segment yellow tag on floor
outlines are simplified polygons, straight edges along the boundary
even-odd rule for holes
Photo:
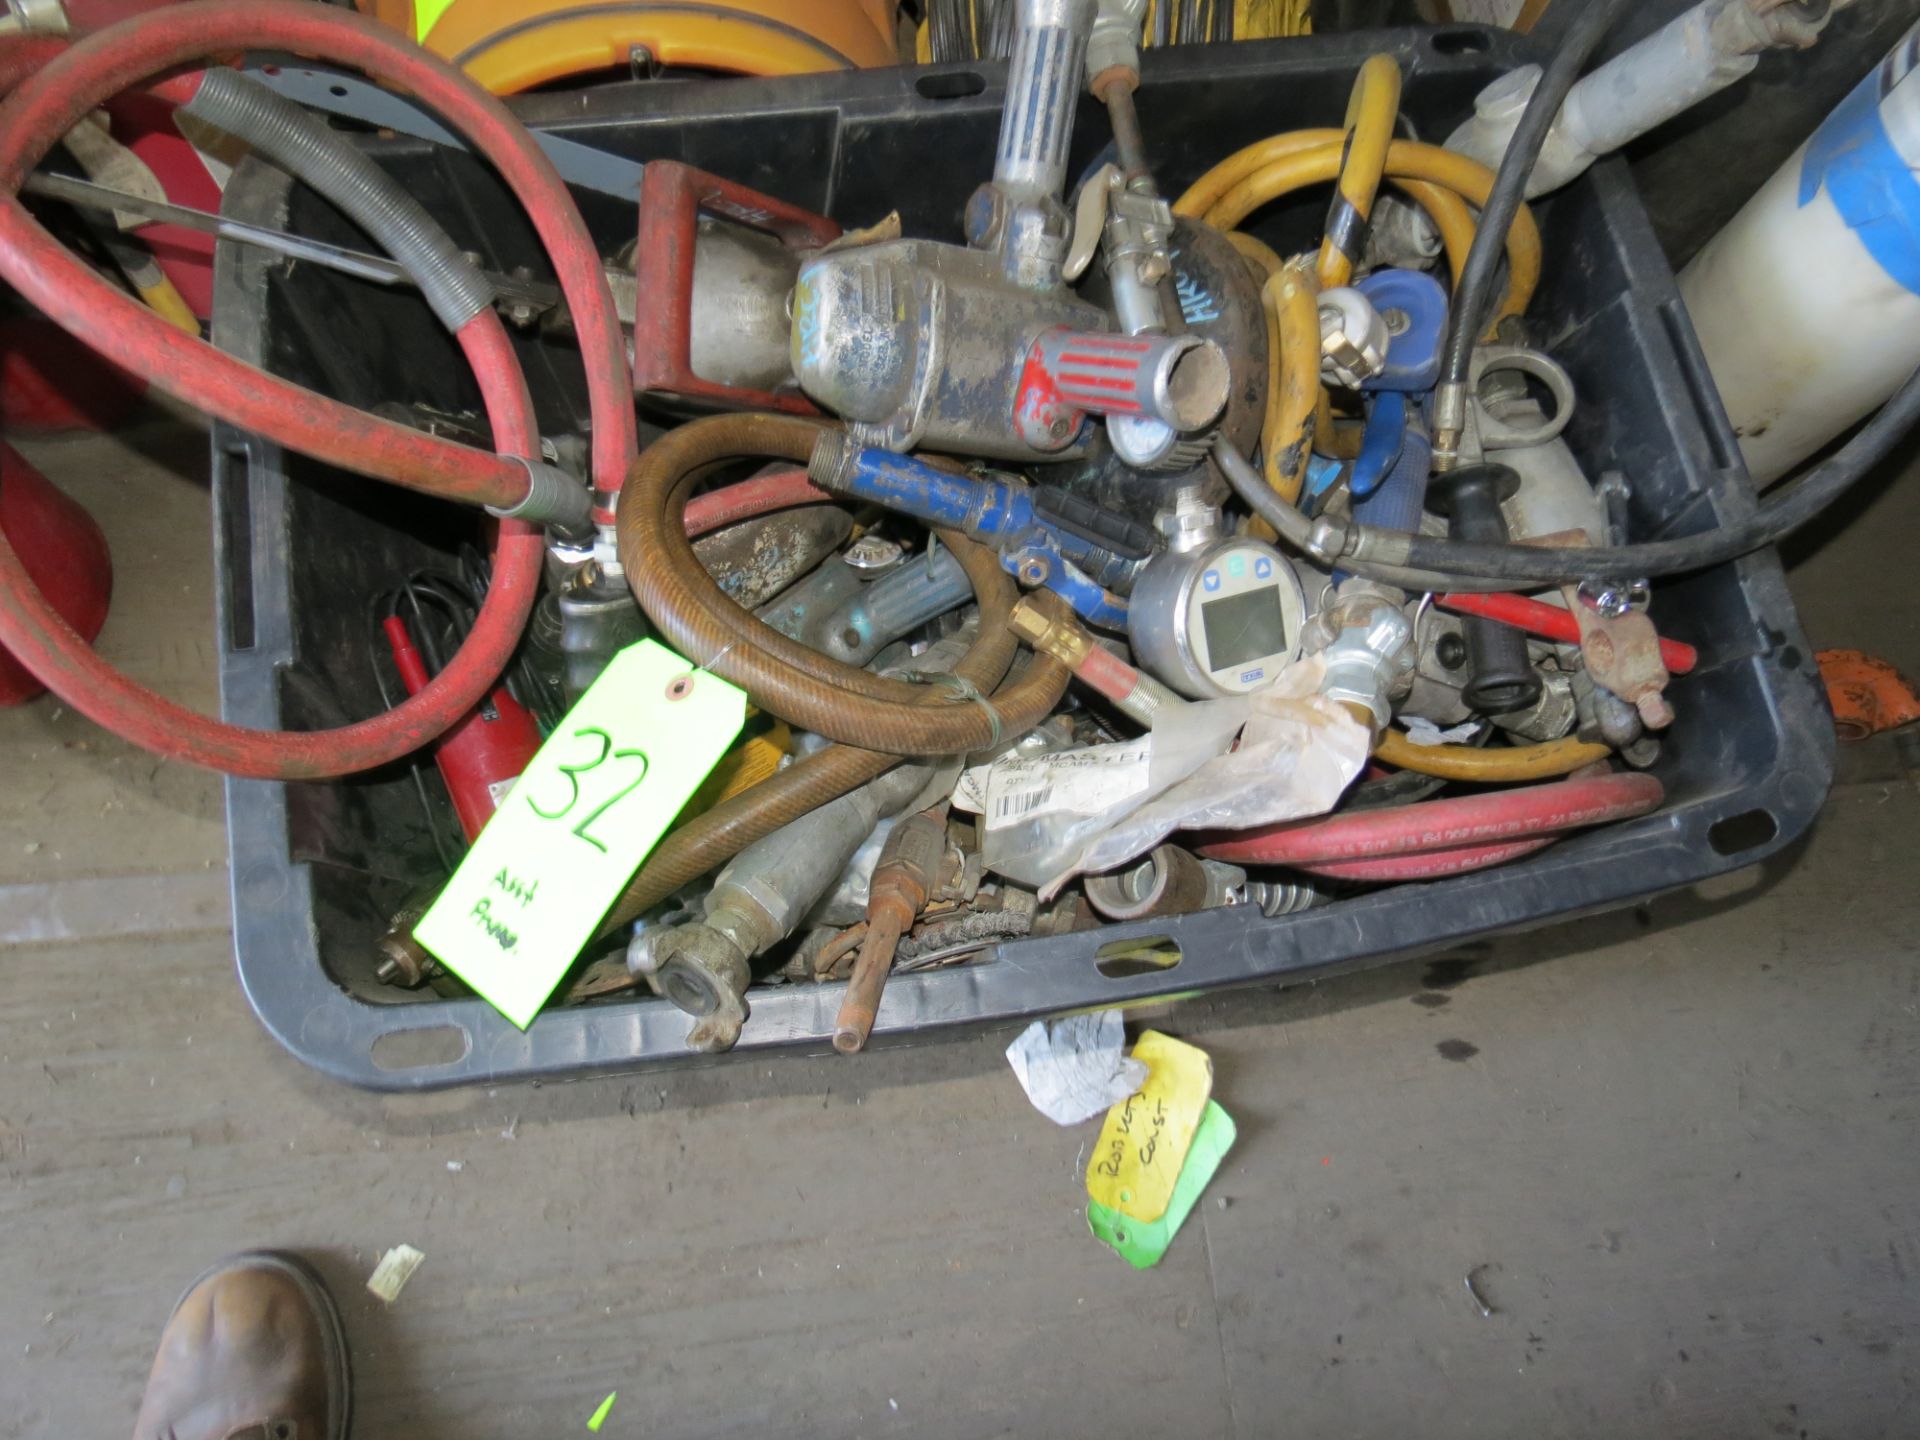
[[[524,1030],[595,931],[618,894],[737,734],[747,714],[745,692],[709,673],[691,671],[687,661],[650,639],[625,648],[556,726],[414,931],[414,938],[511,1021]]]
[[[1213,1076],[1210,1058],[1201,1050],[1157,1032],[1142,1032],[1131,1054],[1148,1065],[1148,1078],[1138,1091],[1110,1109],[1086,1171],[1087,1194],[1096,1203],[1140,1222],[1158,1222],[1165,1213],[1210,1095]]]

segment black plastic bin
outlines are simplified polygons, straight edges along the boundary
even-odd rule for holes
[[[1004,945],[971,965],[897,977],[885,992],[876,1040],[1231,986],[1310,979],[1635,901],[1762,858],[1798,836],[1818,811],[1830,782],[1832,730],[1818,676],[1774,555],[1659,585],[1654,612],[1664,632],[1700,647],[1702,665],[1672,689],[1679,716],[1658,767],[1670,797],[1661,813],[1568,838],[1524,862],[1434,883],[1400,885],[1278,920],[1237,908]],[[388,1090],[579,1074],[684,1059],[689,1016],[653,997],[547,1011],[523,1034],[478,1000],[403,994],[374,982],[372,942],[407,891],[436,870],[410,780],[400,771],[330,784],[227,783],[236,951],[241,981],[261,1021],[297,1057],[339,1079]],[[527,119],[632,159],[677,158],[857,225],[898,209],[907,233],[958,240],[963,202],[990,168],[1004,68],[984,65],[743,81],[630,85],[526,102]],[[450,508],[347,476],[227,429],[214,439],[224,715],[239,724],[301,728],[339,723],[378,708],[366,647],[371,597],[469,532]],[[1581,401],[1567,437],[1590,471],[1618,467],[1633,481],[1636,538],[1694,533],[1749,512],[1755,500],[1668,269],[1621,162],[1605,162],[1540,209],[1548,262],[1532,316],[1537,335],[1571,370]],[[1358,64],[1375,49],[1396,54],[1406,74],[1404,107],[1423,136],[1445,135],[1485,81],[1529,56],[1504,32],[1446,28],[1150,52],[1138,104],[1159,178],[1174,192],[1232,150],[1275,131],[1338,124]],[[455,414],[478,410],[462,361],[416,297],[228,244],[219,257],[216,339],[229,351],[359,406],[409,401]],[[530,230],[492,174],[466,156],[416,142],[369,139],[370,148],[493,267],[541,263]],[[758,988],[738,1053],[826,1046],[841,993],[835,985]],[[246,164],[226,191],[229,214],[364,244],[331,210],[269,169]],[[528,374],[548,432],[576,426],[586,414],[572,352],[528,346]],[[1164,936],[1182,956],[1174,967],[1109,979],[1096,965],[1103,945]],[[1323,194],[1268,211],[1259,229],[1276,246],[1300,248],[1318,231]],[[609,252],[633,231],[632,209],[602,195],[582,195],[584,213]],[[1104,116],[1086,102],[1076,134],[1076,167],[1108,141]]]

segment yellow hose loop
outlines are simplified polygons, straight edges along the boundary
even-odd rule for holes
[[[1263,286],[1262,297],[1270,328],[1268,405],[1261,446],[1264,475],[1270,487],[1290,505],[1299,502],[1313,443],[1314,421],[1321,393],[1319,376],[1320,340],[1316,286],[1310,264],[1304,257],[1287,263]]]
[[[1272,248],[1247,232],[1236,230],[1224,231],[1227,239],[1247,262],[1258,280],[1263,283],[1277,273],[1283,266],[1285,262]]]
[[[1219,229],[1232,230],[1258,207],[1302,187],[1335,179],[1338,172],[1342,133],[1324,129],[1299,131],[1257,143],[1219,163],[1191,187],[1174,206],[1176,213],[1202,218]],[[1478,163],[1435,146],[1394,139],[1388,147],[1385,172],[1432,215],[1441,231],[1456,280],[1472,235],[1472,220],[1464,205],[1484,205],[1493,174]],[[1529,207],[1521,205],[1506,241],[1510,270],[1508,289],[1494,319],[1523,312],[1538,282],[1541,264],[1541,238]],[[1458,205],[1439,200],[1435,210],[1436,190],[1450,191]],[[1436,189],[1416,189],[1421,182]]]
[[[1236,227],[1254,210],[1297,189],[1334,178],[1338,166],[1339,146],[1337,142],[1290,154],[1259,169],[1233,185],[1206,215],[1207,222],[1223,229]],[[1427,181],[1455,192],[1463,201],[1484,205],[1493,174],[1475,162],[1436,147],[1394,140],[1388,150],[1387,175],[1397,180]],[[1506,246],[1510,269],[1508,291],[1496,316],[1522,313],[1537,284],[1541,266],[1541,238],[1529,208],[1523,205],[1516,215]]]
[[[1343,138],[1341,130],[1313,128],[1279,134],[1245,147],[1217,163],[1192,184],[1173,204],[1174,214],[1203,218],[1233,185],[1268,164],[1292,154],[1312,150],[1330,143],[1338,144]]]
[[[1384,54],[1375,54],[1363,63],[1352,90],[1344,122],[1335,198],[1329,210],[1326,232],[1319,250],[1316,272],[1323,289],[1348,284],[1383,175],[1388,147],[1393,138],[1401,90],[1401,73],[1395,60]]]
[[[1313,449],[1318,453],[1340,459],[1351,459],[1357,456],[1363,437],[1359,426],[1336,427],[1325,385],[1319,388],[1313,434]],[[1286,262],[1263,242],[1243,231],[1225,231],[1226,237],[1263,283],[1278,273]],[[1278,360],[1282,343],[1277,324],[1269,312],[1268,317],[1269,365],[1268,404],[1263,420],[1263,433],[1278,433],[1273,410],[1279,395]],[[1440,192],[1458,204],[1450,192]],[[1264,530],[1264,522],[1258,522],[1256,530]],[[1260,538],[1271,539],[1273,535],[1263,533]]]
[[[1455,781],[1486,782],[1532,781],[1562,776],[1612,756],[1608,747],[1571,737],[1533,745],[1482,748],[1453,744],[1417,745],[1400,732],[1388,728],[1373,752],[1376,759],[1403,769]]]

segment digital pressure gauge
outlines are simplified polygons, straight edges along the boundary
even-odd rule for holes
[[[1237,537],[1210,543],[1184,553],[1164,552],[1144,568],[1129,598],[1129,638],[1137,661],[1153,675],[1187,696],[1205,699],[1264,689],[1298,653],[1306,613],[1302,584],[1290,563],[1276,550],[1260,541]]]

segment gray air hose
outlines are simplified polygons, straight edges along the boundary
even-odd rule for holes
[[[307,111],[235,70],[212,66],[182,112],[247,142],[255,151],[318,191],[363,228],[388,254],[403,265],[447,331],[456,332],[494,302],[493,288],[422,205],[396,180],[345,137]]]

